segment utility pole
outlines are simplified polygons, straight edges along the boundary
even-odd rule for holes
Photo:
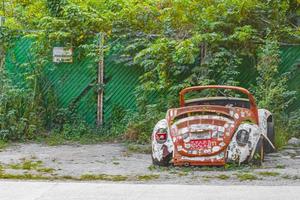
[[[98,127],[102,125],[103,123],[103,105],[104,93],[103,89],[104,81],[104,49],[104,35],[103,33],[99,33],[98,36],[99,53],[98,70],[98,85],[97,108],[97,125]]]

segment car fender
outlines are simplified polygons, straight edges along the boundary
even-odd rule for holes
[[[261,130],[259,126],[255,124],[245,123],[240,125],[234,134],[230,143],[227,149],[227,158],[229,162],[236,162],[240,164],[240,163],[251,160],[254,154],[257,145],[261,135]],[[237,135],[239,131],[244,129],[249,132],[249,138],[246,144],[241,146],[237,140]]]
[[[262,135],[275,150],[275,146],[274,145],[268,137],[267,130],[268,132],[268,121],[269,117],[272,117],[273,116],[271,112],[265,109],[258,109],[259,122],[259,126],[262,131]]]
[[[155,126],[152,133],[152,157],[157,160],[160,161],[165,157],[171,153],[173,153],[173,149],[174,147],[171,136],[170,137],[170,132],[167,121],[166,119],[163,119],[159,121]],[[162,128],[164,128],[168,130],[167,133],[167,137],[166,142],[165,142],[161,144],[156,141],[155,136],[156,132]]]

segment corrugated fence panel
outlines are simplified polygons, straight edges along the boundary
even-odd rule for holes
[[[14,43],[14,48],[9,51],[6,56],[6,71],[13,83],[21,87],[26,87],[25,80],[25,76],[31,69],[31,62],[32,56],[30,52],[32,41],[28,39],[23,39],[18,41]]]
[[[291,111],[293,111],[297,109],[300,109],[300,46],[291,46],[287,47],[283,47],[281,53],[281,61],[282,63],[279,70],[282,73],[289,72],[287,71],[292,71],[291,78],[289,81],[289,87],[291,90],[295,90],[297,92],[297,96],[296,99],[289,109]]]
[[[109,121],[113,111],[114,107],[120,107],[126,110],[136,110],[136,102],[135,89],[139,83],[139,77],[142,73],[142,69],[136,66],[128,66],[117,63],[115,59],[118,59],[111,54],[106,57],[105,64],[105,80],[107,80],[105,85],[104,96],[104,121]]]
[[[74,106],[78,114],[87,122],[92,125],[95,125],[97,110],[97,101],[96,86],[95,84],[97,80],[97,64],[91,59],[85,58],[83,59],[74,60],[74,62],[69,64],[68,63],[56,64],[50,63],[44,68],[47,80],[44,84],[43,90],[46,91],[51,88],[55,93],[58,99],[59,105],[62,108],[66,108],[70,106]],[[138,77],[142,74],[142,70],[137,67],[124,66],[115,62],[114,52],[109,52],[105,58],[105,81],[106,79],[104,94],[104,121],[108,122],[112,114],[113,108],[117,106],[121,107],[125,110],[136,110],[136,105],[135,96],[134,92],[135,88],[138,84]],[[31,69],[30,64],[33,58],[30,52],[31,46],[33,45],[32,41],[26,39],[22,39],[16,42],[16,46],[8,53],[6,62],[7,70],[14,83],[19,85],[25,88],[25,83],[24,78],[26,73]]]
[[[84,59],[78,60],[74,59],[74,62],[69,64],[68,63],[58,64],[52,64],[46,67],[46,72],[48,80],[55,93],[56,93],[61,107],[67,107],[71,105],[75,106],[76,110],[84,120],[91,124],[95,124],[96,115],[95,94],[91,95],[88,91],[94,86],[96,82],[97,72],[97,65],[90,59]],[[91,101],[93,102],[91,107]]]
[[[52,62],[45,66],[44,71],[47,79],[42,87],[45,92],[51,88],[55,93],[58,99],[59,107],[62,108],[66,108],[70,106],[73,106],[80,117],[90,124],[95,124],[96,120],[96,94],[94,89],[97,75],[97,66],[93,59],[86,58],[82,59],[74,59],[73,63],[54,64]],[[31,69],[30,64],[33,58],[30,52],[31,47],[33,44],[29,39],[22,39],[17,41],[15,47],[7,54],[6,65],[6,69],[14,83],[25,87],[25,74]]]
[[[97,69],[97,64],[91,59],[86,58],[82,59],[74,59],[74,63],[55,64],[51,63],[45,67],[45,73],[48,80],[44,85],[44,91],[52,89],[58,97],[59,106],[63,108],[73,105],[80,116],[87,122],[92,125],[96,123],[97,101],[96,89]],[[118,59],[113,49],[105,57],[105,75],[104,98],[104,122],[108,122],[112,115],[114,107],[122,108],[125,110],[136,110],[136,102],[135,89],[139,83],[139,76],[143,73],[142,69],[136,66],[127,66],[116,62]],[[30,51],[32,43],[29,39],[22,39],[16,42],[16,46],[7,53],[6,66],[7,71],[14,83],[22,87],[27,87],[24,80],[26,73],[33,69],[32,63],[33,57]],[[291,107],[291,111],[300,108],[300,46],[294,46],[292,47],[281,47],[281,53],[282,63],[279,70],[282,73],[289,71],[295,67],[292,78],[289,82],[290,88],[298,92],[296,101]],[[242,65],[239,69],[241,73],[239,77],[242,86],[250,89],[252,83],[255,83],[257,74],[253,67],[255,64],[254,60],[245,59]]]

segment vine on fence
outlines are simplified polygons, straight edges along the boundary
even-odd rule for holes
[[[140,84],[136,91],[140,111],[129,120],[124,116],[118,115],[120,120],[112,120],[109,128],[118,126],[118,132],[127,127],[130,137],[145,141],[151,131],[154,121],[161,117],[163,112],[171,106],[177,106],[177,95],[179,90],[190,85],[217,84],[239,85],[239,73],[237,69],[246,58],[250,58],[256,61],[257,66],[248,66],[258,72],[257,82],[252,89],[256,94],[260,106],[265,106],[279,116],[285,115],[285,109],[293,98],[293,93],[287,86],[286,76],[280,76],[277,71],[279,63],[279,56],[278,47],[281,42],[289,43],[298,42],[300,33],[297,24],[297,0],[285,1],[243,0],[239,1],[228,0],[216,1],[180,0],[182,1],[158,0],[135,1],[131,0],[69,0],[25,1],[11,0],[0,6],[0,15],[5,15],[9,22],[6,30],[17,30],[19,35],[34,38],[35,42],[33,52],[36,58],[28,78],[28,83],[35,107],[25,106],[34,111],[35,115],[42,116],[42,122],[58,115],[62,117],[58,130],[63,131],[64,127],[70,130],[65,124],[77,126],[66,118],[68,112],[64,112],[55,110],[55,96],[41,91],[40,83],[44,81],[43,68],[50,59],[50,51],[54,45],[76,48],[80,52],[78,56],[90,56],[97,57],[97,48],[94,39],[97,33],[104,32],[110,41],[110,45],[106,46],[106,50],[117,43],[121,48],[118,61],[128,65],[137,65],[145,70],[140,79]],[[288,124],[295,124],[298,111],[291,119],[287,117]],[[46,98],[54,103],[50,105],[42,105]],[[3,34],[13,35],[1,29],[0,37],[3,41]],[[7,81],[5,90],[11,91],[12,86]],[[0,48],[1,57],[3,50],[8,43],[4,42]],[[113,121],[123,121],[122,126]],[[149,98],[157,93],[155,100]],[[46,111],[51,114],[47,116],[43,115]],[[18,120],[23,116],[18,114]]]

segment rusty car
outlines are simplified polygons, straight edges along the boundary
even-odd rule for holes
[[[258,109],[254,97],[248,90],[241,87],[218,85],[208,85],[206,86],[194,86],[183,89],[179,94],[180,104],[179,108],[172,108],[167,110],[166,117],[158,122],[155,126],[152,135],[152,160],[154,165],[167,166],[172,164],[176,166],[223,166],[227,163],[247,163],[252,162],[261,164],[264,158],[264,154],[272,152],[275,148],[273,144],[275,136],[274,127],[274,121],[272,113],[265,109]],[[204,92],[204,97],[199,98],[194,94]],[[240,96],[231,95],[236,92]],[[214,91],[214,96],[211,96],[212,92],[208,91]]]

